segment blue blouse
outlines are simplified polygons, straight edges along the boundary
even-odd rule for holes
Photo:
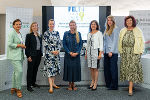
[[[104,36],[104,53],[109,53],[110,52],[114,53],[118,53],[118,44],[119,32],[118,28],[114,28],[114,29],[111,35],[110,36],[106,34]]]
[[[70,52],[79,53],[80,53],[82,46],[82,41],[81,34],[82,33],[78,32],[79,36],[79,43],[77,43],[76,38],[76,34],[72,34],[70,31],[66,31],[64,34],[63,39],[63,46],[66,53],[70,54]]]

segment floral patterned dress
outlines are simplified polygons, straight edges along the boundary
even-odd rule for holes
[[[43,36],[44,46],[45,50],[44,65],[44,71],[43,69],[44,73],[44,76],[49,76],[47,77],[56,76],[58,74],[60,74],[60,56],[58,55],[54,56],[56,55],[52,54],[52,51],[60,51],[61,47],[61,42],[59,34],[59,32],[55,31],[49,32],[51,31],[46,31]]]
[[[141,63],[140,58],[141,60],[141,55],[139,54],[135,54],[133,53],[134,49],[135,39],[133,32],[134,31],[127,31],[124,36],[122,42],[123,54],[122,52],[120,56],[121,56],[120,72],[120,80],[122,81],[129,80],[127,81],[132,81],[134,83],[142,83],[143,81],[143,72]]]

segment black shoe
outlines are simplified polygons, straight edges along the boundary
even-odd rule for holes
[[[35,91],[30,87],[27,87],[27,90],[31,92]]]
[[[92,87],[94,86],[90,87],[90,86],[86,88],[90,89],[94,88]]]
[[[93,91],[97,90],[97,86],[94,90],[92,87],[92,91]]]
[[[36,84],[35,84],[31,86],[35,87],[40,88],[40,86]]]
[[[128,93],[128,96],[133,96],[133,91],[132,93]]]

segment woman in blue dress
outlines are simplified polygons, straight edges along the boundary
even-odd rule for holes
[[[54,29],[55,23],[53,19],[50,19],[49,22],[48,27],[49,25],[49,30],[46,31],[43,36],[44,44],[45,51],[44,64],[44,71],[45,73],[48,77],[48,79],[50,87],[49,92],[52,93],[53,93],[53,88],[59,89],[61,87],[56,86],[55,82],[54,84],[55,76],[59,74],[60,74],[60,58],[59,54],[61,47],[61,42],[60,38],[59,33],[58,31],[54,31]]]
[[[80,53],[82,46],[82,40],[80,32],[77,32],[77,28],[76,23],[75,21],[71,20],[69,24],[70,30],[65,32],[63,38],[63,46],[65,51],[64,64],[64,72],[63,79],[64,81],[68,81],[69,83],[68,91],[69,90],[77,90],[77,88],[75,86],[74,82],[78,82],[81,81],[81,70],[80,57]]]

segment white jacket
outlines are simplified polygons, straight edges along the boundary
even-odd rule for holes
[[[103,51],[103,37],[102,32],[99,31],[97,32],[94,34],[93,33],[94,43],[94,49],[98,49],[98,47],[100,51]],[[90,43],[88,43],[90,39],[90,34],[92,33],[88,33],[87,40],[87,48],[90,46],[88,44]]]

